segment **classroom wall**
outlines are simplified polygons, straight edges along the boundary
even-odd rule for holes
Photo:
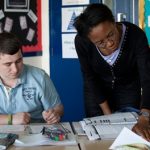
[[[57,90],[61,97],[65,107],[65,114],[63,120],[63,121],[74,120],[82,120],[80,119],[84,116],[83,109],[83,100],[82,81],[80,73],[80,67],[78,61],[79,60],[72,59],[74,60],[68,59],[62,59],[62,55],[61,54],[59,59],[58,57],[58,53],[52,57],[51,58],[51,62],[53,62],[53,68],[51,65],[51,75],[50,72],[50,45],[49,40],[50,42],[50,37],[49,32],[50,34],[49,27],[50,26],[49,19],[49,6],[50,1],[54,3],[53,5],[59,8],[60,10],[56,9],[55,10],[56,15],[54,16],[54,23],[53,27],[57,28],[59,26],[60,20],[58,19],[61,19],[60,16],[61,10],[60,6],[61,8],[60,1],[48,0],[41,0],[42,6],[41,5],[42,27],[42,49],[43,53],[42,56],[26,57],[24,58],[24,62],[43,69],[50,75],[52,79],[55,84]],[[53,49],[60,54],[62,53],[61,46],[56,43],[56,47]],[[57,39],[60,35],[59,34],[55,35],[54,40],[57,41]],[[68,101],[72,103],[74,107],[70,107],[70,103],[68,103]],[[117,3],[119,2],[116,0],[116,4],[120,5],[117,7],[121,6],[121,5]],[[61,39],[59,39],[60,44],[61,43]],[[58,6],[55,5],[55,3],[57,4],[58,2]],[[72,75],[70,75],[70,72],[72,72]],[[67,75],[68,73],[69,77],[65,75]],[[55,17],[57,15],[57,18]]]
[[[41,9],[42,25],[42,52],[43,52],[42,56],[26,57],[24,57],[24,62],[25,64],[29,64],[43,69],[49,74],[50,74],[50,69],[49,52],[49,37],[50,39],[49,32],[49,0],[41,0]]]

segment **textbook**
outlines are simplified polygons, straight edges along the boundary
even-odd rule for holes
[[[29,125],[26,129],[26,134],[22,135],[21,134],[17,140],[16,138],[14,145],[17,146],[29,147],[33,146],[46,145],[75,145],[77,144],[76,139],[72,131],[71,127],[69,123],[57,123],[59,124],[49,125]]]
[[[0,150],[4,150],[8,148],[9,146],[13,144],[18,137],[18,135],[17,134],[7,133],[0,133]]]
[[[85,132],[88,137],[89,140],[104,139],[115,139],[119,134],[124,127],[127,127],[128,129],[132,129],[135,124],[137,123],[138,115],[137,113],[133,112],[127,112],[119,113],[121,112],[117,113],[116,113],[108,115],[96,116],[98,117],[84,118],[81,122],[80,120],[80,124],[82,128]]]

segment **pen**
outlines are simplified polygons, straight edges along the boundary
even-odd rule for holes
[[[71,133],[71,131],[63,126],[63,124],[59,123],[59,124],[66,133]]]

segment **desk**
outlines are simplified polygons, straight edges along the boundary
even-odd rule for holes
[[[27,147],[23,147],[11,145],[8,149],[9,150],[34,150],[32,149],[41,150],[79,150],[79,149],[78,145],[67,145],[63,146],[65,145],[61,146],[63,145],[59,146],[61,145],[56,146],[46,145],[41,146]],[[7,127],[8,131],[9,131],[10,128],[12,131],[15,131],[14,133],[19,134],[23,134],[25,133],[24,128],[22,128],[24,126],[21,126],[21,129],[19,132],[16,132],[16,130],[17,125],[16,127],[14,126],[12,126],[9,128],[6,126],[4,127],[3,128],[6,129],[5,127]],[[72,132],[72,130],[70,126],[69,127],[69,123],[62,123],[64,127],[68,127],[67,129]],[[30,124],[33,125],[40,125],[44,126],[46,124]],[[1,130],[2,128],[2,127],[1,125]],[[14,130],[12,129],[13,127],[14,129]],[[19,130],[19,125],[18,128]],[[7,130],[5,130],[5,131],[6,132]]]
[[[80,146],[80,147],[77,145],[69,146],[71,145],[61,146],[44,146],[28,147],[21,147],[13,146],[13,145],[8,148],[8,150],[34,150],[32,149],[41,150],[101,150],[99,149],[104,150],[108,150],[108,149],[112,143],[114,141],[110,140],[103,140],[89,141],[87,137],[88,136],[79,136],[75,135],[78,142]],[[64,122],[63,124],[65,124]],[[71,129],[70,130],[71,132]]]
[[[73,122],[72,125],[73,129],[76,134],[78,142],[80,145],[81,150],[101,150],[99,149],[104,150],[108,150],[111,145],[113,142],[113,140],[101,140],[89,141],[86,135],[84,135],[84,133],[82,129],[80,124],[78,123],[80,122]]]
[[[81,149],[82,150],[108,150],[109,147],[112,143],[112,141],[87,141],[89,140],[85,141],[84,138],[86,137],[81,137],[83,138],[80,138],[79,142]],[[18,147],[12,146],[7,150],[31,150],[35,149],[38,150],[80,150],[77,144],[75,147],[75,145],[73,146],[46,146],[30,147]]]
[[[80,144],[81,150],[108,150],[111,145],[113,142],[113,140],[103,140],[89,141],[86,136],[78,136],[78,140]]]
[[[41,150],[79,150],[78,146],[76,145],[77,146],[73,145],[75,146],[44,146],[30,147],[18,147],[12,146],[7,149],[9,150],[34,150],[32,149]]]

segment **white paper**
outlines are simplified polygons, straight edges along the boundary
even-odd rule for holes
[[[6,146],[0,145],[0,150],[5,150],[6,148]]]
[[[4,18],[5,16],[3,10],[0,10],[0,19]]]
[[[62,5],[76,5],[89,4],[89,0],[62,0]]]
[[[137,117],[138,117],[137,113],[133,112],[122,112],[120,113],[114,113],[109,115],[105,115],[99,116],[88,118],[84,118],[83,121],[84,121],[86,125],[91,124],[130,124],[128,123],[133,124],[137,122]]]
[[[31,28],[30,28],[27,35],[26,39],[30,41],[31,42],[32,41],[35,34],[35,31]]]
[[[76,34],[62,34],[62,58],[78,58],[77,54],[75,49],[74,40]]]
[[[124,127],[126,127],[130,129],[132,129],[135,124],[136,122],[137,124],[137,113],[133,112],[126,112],[124,113],[116,113],[108,115],[104,115],[95,117],[88,118],[84,118],[83,121],[80,121],[82,128],[85,132],[88,137],[89,140],[102,139],[115,139],[117,137]]]
[[[135,124],[114,124],[110,125],[95,125],[95,127],[97,131],[100,136],[101,139],[115,139],[120,133],[124,127],[126,127],[130,129],[132,129],[134,125]]]
[[[77,143],[74,135],[71,129],[71,127],[69,123],[63,123],[65,124],[61,123],[62,124],[58,123],[60,124],[48,125],[31,125],[29,126],[31,129],[33,133],[37,133],[35,134],[29,134],[26,132],[27,134],[19,136],[19,139],[16,140],[14,144],[16,146],[21,146],[26,147],[30,146],[47,145],[76,145]],[[56,141],[52,140],[46,136],[41,133],[38,133],[42,130],[43,126],[46,127],[52,127],[56,126],[63,127],[66,131],[70,131],[67,135],[67,139],[66,139],[62,141]]]
[[[140,143],[145,144],[149,146],[150,146],[150,142],[147,141],[138,135],[133,132],[127,128],[126,127],[124,128],[123,129],[116,139],[110,147],[109,149],[114,149],[118,146],[126,145],[131,144]]]
[[[25,135],[20,137],[19,139],[16,139],[14,145],[16,146],[27,147],[31,146],[46,145],[76,145],[77,143],[75,139],[76,138],[62,141],[57,141],[51,140],[47,137],[42,135],[43,134],[33,134],[31,135],[25,136]]]
[[[31,9],[28,13],[28,15],[33,22],[36,23],[37,19],[37,17],[33,11]]]
[[[25,135],[18,137],[20,138],[16,140],[14,145],[19,146],[31,146],[40,145],[48,140],[48,138],[44,137],[42,134],[42,133],[39,134]]]
[[[57,124],[51,125],[46,124],[44,125],[28,125],[26,129],[26,130],[30,132],[27,133],[37,134],[41,133],[41,132],[44,126],[45,127],[51,128],[55,127],[59,127],[60,128],[61,127],[60,124],[56,125]]]
[[[68,7],[70,8],[62,8],[62,32],[76,32],[76,31],[73,25],[74,21],[75,18],[83,11],[83,7],[70,7],[72,8]]]
[[[12,30],[13,23],[13,19],[12,19],[8,17],[7,17],[5,21],[4,31],[9,32]]]
[[[71,139],[61,141],[57,141],[51,140],[47,137],[43,135],[42,134],[42,133],[38,134],[24,135],[23,135],[18,138],[20,139],[16,139],[14,145],[16,146],[27,147],[31,146],[46,145],[76,145],[77,143],[74,137],[74,139],[69,138]]]
[[[20,26],[22,30],[27,29],[27,23],[26,16],[20,16],[19,18]]]

